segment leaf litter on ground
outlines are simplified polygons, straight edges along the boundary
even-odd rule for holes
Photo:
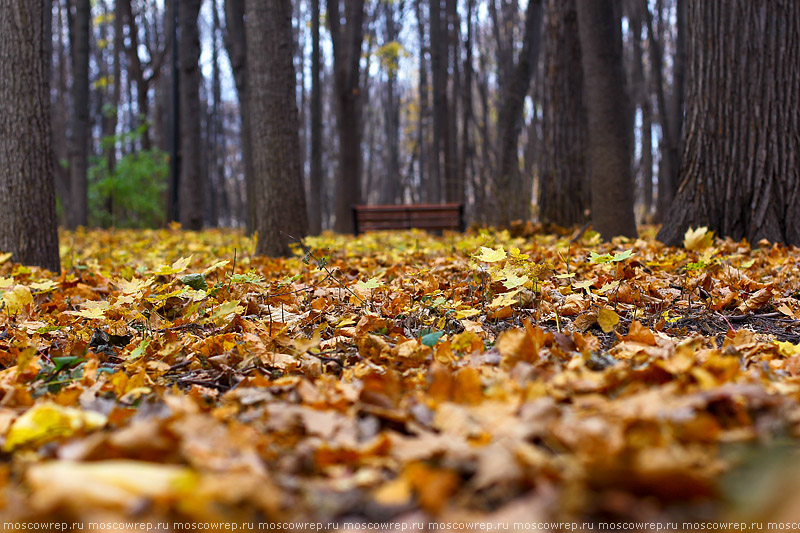
[[[419,232],[365,234],[356,238],[329,234],[306,239],[292,259],[254,257],[252,240],[232,231],[184,232],[174,229],[146,231],[82,231],[62,234],[62,275],[22,266],[0,250],[0,516],[5,522],[59,518],[72,520],[313,521],[368,524],[372,521],[505,522],[630,520],[795,519],[800,496],[796,439],[800,430],[800,289],[798,249],[765,242],[754,244],[716,239],[704,228],[689,230],[684,248],[664,248],[649,227],[639,239],[602,242],[592,230],[581,235],[482,231],[436,237]]]

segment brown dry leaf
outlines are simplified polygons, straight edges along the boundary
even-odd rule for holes
[[[615,326],[619,323],[620,319],[619,315],[612,309],[602,307],[598,310],[597,323],[605,333],[609,333],[614,330]]]
[[[652,331],[647,327],[642,325],[638,320],[634,320],[631,325],[627,334],[621,339],[624,341],[632,341],[653,346],[656,345],[655,337]]]
[[[743,313],[756,311],[767,304],[771,300],[773,295],[771,287],[766,287],[759,290],[754,293],[744,302],[737,307],[738,310]]]

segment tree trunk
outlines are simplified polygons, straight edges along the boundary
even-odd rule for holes
[[[526,196],[523,191],[532,190],[522,182],[533,177],[521,176],[519,167],[518,140],[523,121],[524,102],[536,64],[540,42],[543,10],[541,0],[529,0],[526,14],[523,45],[501,100],[498,121],[500,148],[499,172],[495,181],[498,206],[494,218],[498,225],[505,226],[516,220],[527,220],[530,216],[530,206],[532,198]]]
[[[386,104],[384,109],[385,147],[384,151],[385,161],[385,172],[382,179],[380,202],[386,204],[394,204],[399,196],[401,179],[400,175],[399,148],[400,104],[396,89],[397,74],[399,57],[392,56],[385,64],[386,78],[385,92]],[[395,42],[398,38],[394,4],[390,2],[383,5],[385,20],[385,45]],[[397,9],[401,14],[403,11],[403,4],[402,0]]]
[[[420,42],[419,61],[419,110],[417,140],[419,154],[418,158],[419,178],[420,185],[424,190],[424,197],[427,202],[436,202],[440,195],[440,187],[438,181],[438,174],[434,176],[433,172],[426,174],[432,158],[429,158],[427,129],[429,110],[428,68],[425,56],[426,50],[424,13],[421,0],[415,0],[415,9],[418,25],[418,37]]]
[[[323,190],[322,167],[322,108],[321,85],[321,68],[322,60],[320,46],[320,0],[311,0],[312,53],[311,62],[310,137],[310,178],[309,213],[309,230],[311,234],[319,234],[322,230],[322,204]]]
[[[247,58],[246,33],[244,15],[245,9],[244,0],[225,0],[226,26],[224,37],[225,44],[229,57],[239,100],[239,104],[241,124],[241,145],[247,202],[246,228],[248,233],[255,231],[255,224],[256,206],[254,200],[254,186],[252,153],[250,129],[250,116],[248,100]]]
[[[258,240],[256,254],[282,256],[291,254],[289,244],[305,237],[308,226],[302,178],[298,112],[295,95],[296,83],[293,60],[292,13],[291,0],[246,0],[246,10],[248,61],[248,68],[252,145],[270,148],[253,152],[253,166],[255,173]]]
[[[444,197],[445,202],[460,203],[464,198],[463,176],[459,173],[458,152],[458,100],[461,83],[458,58],[460,50],[458,38],[460,23],[458,11],[458,0],[445,0],[446,14],[445,24],[447,43],[448,59],[450,67],[450,91],[447,97],[447,119],[443,139],[444,147],[445,178]]]
[[[446,34],[443,30],[440,0],[429,0],[429,25],[432,83],[432,93],[433,137],[431,149],[431,177],[435,182],[445,184],[440,190],[440,197],[433,199],[438,202],[442,200],[442,194],[447,186],[447,178],[442,176],[442,152],[447,136],[447,69]]]
[[[590,190],[586,158],[587,138],[587,120],[583,94],[583,81],[582,70],[574,67],[581,64],[581,50],[575,0],[547,0],[545,59],[545,71],[547,75],[543,98],[543,139],[539,161],[539,187],[538,196],[540,221],[566,227],[584,223],[590,204]]]
[[[587,106],[589,132],[588,161],[590,170],[592,219],[595,228],[606,240],[618,235],[636,237],[636,228],[633,207],[633,197],[629,142],[631,137],[620,45],[617,41],[619,33],[612,0],[577,1],[578,21],[584,81],[584,95]]]
[[[364,0],[344,0],[346,14],[346,23],[342,26],[340,18],[340,0],[328,0],[328,21],[333,47],[337,130],[339,146],[335,204],[335,230],[341,233],[353,233],[352,206],[361,202],[360,180],[361,176],[361,119],[360,72],[359,67],[363,37]]]
[[[198,16],[202,0],[180,0],[178,9],[180,33],[179,55],[180,67],[180,144],[181,152],[179,209],[180,221],[184,229],[201,230],[203,225],[204,193],[203,177],[201,165],[202,151],[200,88],[201,74],[199,67],[200,47],[199,39]]]
[[[472,40],[473,32],[473,16],[475,4],[475,0],[467,0],[467,11],[466,20],[467,34],[464,42],[465,56],[462,70],[464,79],[461,89],[462,93],[461,97],[462,103],[461,109],[462,113],[461,146],[461,152],[459,160],[460,168],[459,173],[462,190],[461,202],[464,200],[463,195],[467,183],[471,182],[472,176],[468,175],[474,153],[472,146],[472,139],[471,132],[473,117],[473,99],[472,95],[473,85],[473,44]]]
[[[27,265],[39,266],[58,273],[60,269],[55,202],[55,187],[53,161],[51,151],[49,69],[50,56],[46,53],[45,10],[46,2],[33,2],[26,0],[1,0],[0,5],[0,72],[9,73],[0,85],[0,163],[0,251],[13,253],[12,260]]]
[[[88,225],[88,185],[87,178],[90,125],[89,124],[89,80],[90,30],[91,8],[89,0],[75,0],[75,12],[70,27],[70,40],[72,63],[72,102],[73,106],[70,151],[70,227],[84,226]]]
[[[140,121],[146,121],[149,113],[149,102],[148,98],[149,86],[149,80],[145,78],[143,65],[139,56],[139,48],[138,27],[130,0],[117,0],[128,27],[128,35],[129,43],[125,48],[128,60],[128,66],[127,73],[130,79],[136,83],[137,116],[132,124],[138,125]],[[141,137],[141,148],[148,151],[151,147],[150,134],[146,128]]]
[[[222,90],[221,83],[220,60],[218,50],[218,33],[221,29],[217,0],[212,0],[212,11],[213,34],[212,43],[212,92],[214,102],[212,116],[212,142],[213,150],[212,169],[214,177],[214,190],[217,197],[217,211],[216,224],[225,223],[230,219],[230,209],[227,191],[225,184],[226,180],[225,173],[225,162],[226,156],[225,152],[224,109],[221,92]]]
[[[653,175],[652,168],[653,164],[652,151],[652,110],[648,80],[645,73],[641,34],[642,30],[642,23],[640,2],[636,1],[630,12],[629,18],[632,35],[633,56],[632,61],[633,80],[632,89],[634,99],[641,112],[641,155],[638,167],[641,193],[645,222],[650,218],[653,204]]]
[[[800,3],[786,0],[766,0],[756,3],[745,0],[691,2],[688,12],[688,55],[686,124],[684,130],[680,188],[658,237],[664,244],[679,245],[688,227],[706,226],[723,236],[756,242],[762,238],[800,245]]]
[[[669,99],[663,75],[663,41],[657,35],[657,29],[653,26],[652,15],[645,0],[641,8],[648,33],[653,77],[656,93],[659,117],[662,133],[660,144],[661,160],[659,167],[658,194],[656,220],[661,221],[671,206],[677,188],[680,163],[679,142],[682,128],[685,60],[685,24],[685,2],[678,0],[676,55],[673,64],[673,99]]]

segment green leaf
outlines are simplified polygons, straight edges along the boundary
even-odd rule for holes
[[[136,359],[142,356],[145,352],[151,341],[151,339],[143,339],[135,349],[131,353],[128,358],[132,360]]]
[[[366,281],[367,282],[360,281],[356,283],[356,287],[363,290],[368,290],[375,289],[381,286],[383,284],[375,277],[373,277]]]
[[[620,262],[631,257],[633,255],[633,251],[634,250],[630,249],[623,252],[615,253],[614,257],[612,259],[613,262]]]
[[[51,361],[55,364],[54,374],[57,373],[66,368],[70,368],[84,361],[84,359],[80,357],[76,356],[66,356],[62,357],[53,357]]]
[[[432,347],[436,345],[440,339],[444,335],[444,331],[438,331],[436,332],[432,332],[425,335],[421,338],[421,343],[427,346]]]
[[[593,251],[590,254],[590,262],[598,264],[607,263],[613,260],[613,257],[609,254],[604,254],[600,255]]]
[[[687,271],[691,271],[700,270],[707,266],[707,262],[700,260],[702,261],[699,261],[687,264],[685,268],[686,270]]]
[[[203,273],[191,273],[193,274],[188,274],[179,278],[182,283],[190,287],[195,290],[206,290],[208,287]]]

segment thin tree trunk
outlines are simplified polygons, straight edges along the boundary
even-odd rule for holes
[[[705,226],[723,236],[757,242],[762,239],[800,245],[800,3],[783,0],[766,0],[756,3],[745,0],[707,0],[691,3],[687,15],[688,71],[681,185],[658,238],[667,245],[679,245],[687,228]]]
[[[642,10],[648,35],[653,77],[656,93],[659,117],[662,133],[660,147],[662,160],[659,169],[656,221],[661,221],[669,209],[674,197],[677,186],[680,163],[680,154],[678,150],[678,139],[680,135],[680,128],[676,120],[676,114],[670,112],[670,103],[667,97],[666,85],[663,74],[663,53],[662,40],[657,37],[654,26],[651,13],[645,0]],[[680,72],[683,68],[676,53],[675,69],[678,76],[675,81],[681,82],[683,76]]]
[[[255,219],[257,207],[254,200],[255,196],[253,172],[253,160],[250,131],[251,129],[248,96],[246,32],[244,16],[245,10],[244,0],[225,0],[226,28],[224,39],[226,47],[230,60],[238,95],[241,124],[241,147],[245,180],[246,200],[246,229],[249,234],[255,231]]]
[[[642,30],[642,18],[640,13],[641,7],[637,0],[631,9],[629,18],[632,36],[633,61],[632,59],[633,96],[641,112],[641,156],[638,167],[639,175],[639,184],[643,205],[644,219],[648,220],[651,214],[653,201],[653,175],[652,168],[653,164],[652,151],[652,113],[648,80],[645,73],[641,34]]]
[[[446,120],[447,125],[443,133],[445,173],[444,199],[448,202],[460,203],[463,199],[464,192],[463,179],[459,172],[458,155],[458,98],[460,94],[460,77],[458,56],[460,51],[458,40],[460,22],[458,12],[458,0],[445,0],[446,12],[445,24],[447,43],[447,55],[451,73],[450,78],[450,91],[447,97]]]
[[[71,193],[70,212],[70,227],[84,226],[88,225],[88,156],[90,135],[89,114],[89,53],[91,8],[89,0],[75,0],[75,12],[70,29],[70,37],[72,64],[72,101],[73,105],[71,142],[70,147],[70,189]]]
[[[295,72],[293,61],[292,5],[290,0],[246,0],[247,46],[250,52],[247,65],[250,101],[250,109],[254,116],[251,125],[253,146],[270,147],[253,153],[253,162],[256,179],[258,240],[256,252],[263,255],[278,256],[291,254],[289,243],[305,237],[307,230],[307,217],[302,178]]]
[[[465,56],[463,70],[464,81],[462,87],[462,107],[461,154],[459,158],[460,166],[459,174],[462,190],[462,198],[467,183],[471,182],[472,176],[468,176],[468,170],[474,154],[471,138],[471,132],[473,117],[473,97],[472,93],[473,87],[473,48],[472,38],[473,30],[473,23],[472,19],[474,10],[475,0],[467,0],[467,15],[466,19],[467,33],[464,44],[465,50]]]
[[[543,99],[543,140],[539,158],[539,186],[538,193],[539,215],[542,222],[557,224],[566,227],[583,224],[590,204],[590,189],[586,156],[588,132],[584,95],[582,70],[574,67],[581,64],[581,51],[575,0],[546,0],[547,11],[546,20],[545,71],[548,75],[548,81],[545,85]]]
[[[518,146],[519,133],[522,127],[524,103],[536,65],[540,42],[543,10],[541,0],[530,0],[526,12],[523,46],[507,84],[500,105],[498,122],[500,149],[499,171],[495,179],[495,183],[498,206],[494,217],[497,225],[506,226],[517,220],[524,221],[530,219],[530,206],[532,198],[525,196],[525,191],[531,189],[522,182],[533,177],[521,176],[519,167]]]
[[[399,197],[401,180],[400,173],[399,148],[400,101],[396,94],[396,81],[399,57],[392,57],[384,67],[386,74],[384,120],[385,138],[386,144],[384,152],[385,158],[385,171],[382,182],[380,202],[388,204],[395,203]],[[397,24],[395,20],[395,8],[393,3],[387,3],[383,5],[385,21],[385,44],[394,43],[397,39]],[[401,0],[397,9],[401,14],[403,10],[403,3]]]
[[[360,64],[363,35],[364,0],[344,0],[347,21],[343,27],[340,20],[340,0],[328,0],[328,22],[334,51],[334,73],[337,133],[339,144],[339,151],[336,186],[335,209],[335,230],[341,233],[353,233],[352,206],[361,202],[361,115],[362,109],[360,93]]]
[[[137,116],[133,117],[133,127],[137,126],[141,120],[147,120],[149,112],[149,102],[148,97],[149,83],[144,74],[144,69],[139,56],[139,40],[138,35],[139,27],[136,22],[135,17],[130,0],[117,0],[127,24],[129,44],[126,48],[128,60],[128,76],[136,85]],[[141,148],[148,151],[151,146],[150,133],[145,129],[141,137]]]
[[[212,95],[214,100],[212,115],[212,136],[211,140],[213,145],[212,171],[214,176],[214,189],[217,200],[217,215],[215,219],[215,224],[219,224],[229,218],[229,201],[225,184],[225,134],[223,126],[223,114],[221,81],[218,32],[220,31],[220,21],[217,0],[212,0],[212,22],[213,26],[212,51]]]
[[[322,198],[324,193],[323,189],[322,168],[322,115],[321,82],[321,66],[322,60],[320,46],[320,0],[311,0],[312,51],[311,60],[310,137],[310,179],[309,212],[309,230],[311,234],[319,234],[322,230]]]
[[[426,48],[425,43],[425,24],[421,0],[415,0],[415,7],[418,24],[418,37],[420,41],[419,64],[419,110],[417,140],[419,153],[418,162],[420,186],[424,189],[424,197],[427,202],[435,202],[439,196],[439,189],[438,176],[432,173],[426,178],[427,167],[431,164],[428,157],[427,144],[427,127],[429,111],[429,104],[428,69],[425,57]]]
[[[181,152],[180,189],[180,222],[185,229],[199,230],[203,227],[204,194],[205,190],[201,165],[202,152],[200,87],[201,75],[199,67],[200,47],[198,21],[201,0],[180,0],[179,9],[180,43],[179,47],[180,65],[180,142]]]
[[[433,124],[433,139],[431,149],[431,177],[437,183],[443,183],[444,187],[439,187],[439,196],[433,200],[441,202],[442,194],[447,188],[447,177],[442,175],[442,151],[447,141],[447,58],[441,11],[441,0],[429,0],[429,23],[433,102],[432,106]]]
[[[622,64],[621,47],[616,40],[619,34],[613,8],[613,0],[577,1],[578,21],[584,82],[584,94],[587,105],[589,132],[589,147],[588,151],[591,181],[592,220],[595,228],[605,239],[618,235],[633,237],[637,235],[633,208],[633,198],[629,143],[630,135]]]
[[[12,260],[27,265],[39,266],[58,273],[60,269],[55,201],[53,160],[51,151],[49,61],[45,17],[51,14],[44,11],[47,3],[23,0],[13,1],[3,0],[0,4],[0,72],[14,74],[6,76],[0,87],[0,161],[0,250],[12,253]]]

